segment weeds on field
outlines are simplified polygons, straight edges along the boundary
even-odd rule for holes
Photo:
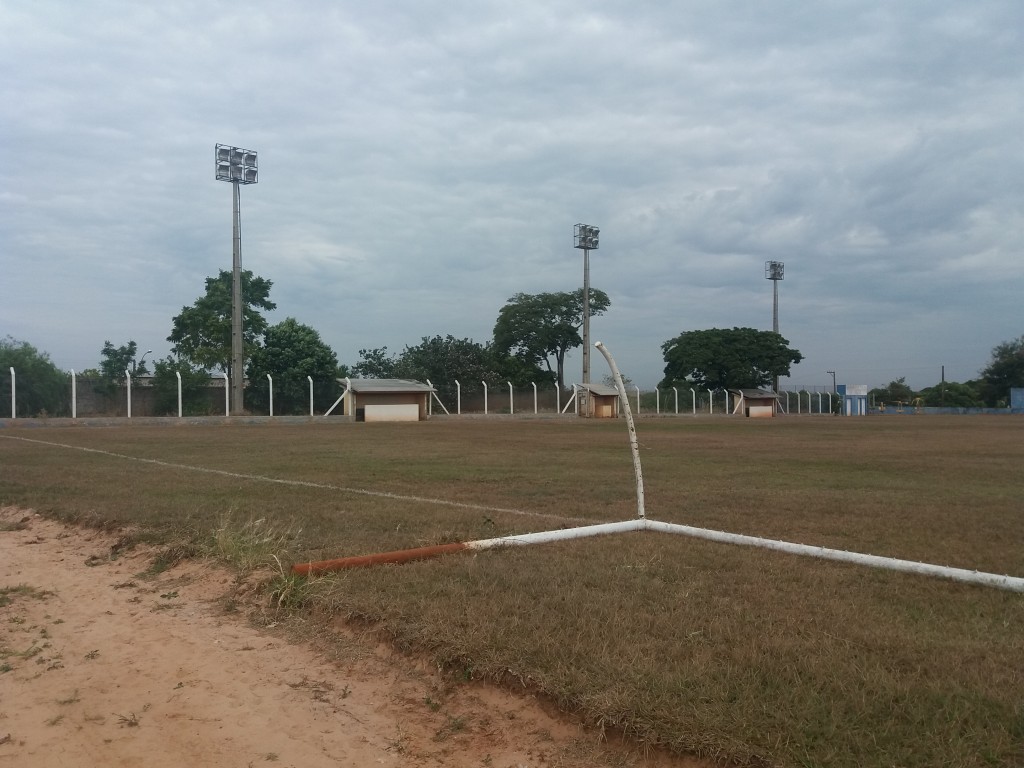
[[[239,523],[232,514],[221,515],[221,519],[212,533],[212,553],[245,573],[260,567],[273,565],[275,559],[280,567],[278,558],[293,546],[302,531],[281,526],[264,518],[251,518]]]

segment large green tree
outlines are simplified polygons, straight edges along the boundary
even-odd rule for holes
[[[913,402],[916,396],[913,390],[906,382],[905,377],[899,377],[883,387],[874,388],[869,391],[869,402],[878,406],[884,405],[909,404]]]
[[[224,414],[223,399],[223,389],[210,389],[210,374],[203,368],[194,366],[183,360],[176,360],[169,355],[166,359],[155,361],[154,366],[153,385],[155,396],[154,407],[157,415],[178,415],[178,373],[181,378],[181,397],[182,415],[188,416],[219,415]],[[222,396],[215,402],[213,395]]]
[[[998,345],[992,350],[990,363],[981,371],[981,388],[983,397],[988,405],[996,407],[1005,406],[1009,401],[1011,388],[1024,387],[1024,335],[1018,338]]]
[[[107,339],[101,352],[100,372],[102,377],[110,381],[119,381],[124,379],[126,371],[131,371],[133,377],[142,376],[148,374],[145,361],[137,361],[137,354],[138,350],[137,343],[132,339],[125,345],[116,347]]]
[[[505,381],[492,351],[486,346],[467,338],[459,339],[449,334],[445,336],[422,337],[420,345],[407,346],[396,362],[393,373],[396,377],[424,381],[428,380],[437,388],[439,396],[444,400],[453,400],[458,387],[455,382],[459,381],[462,386],[475,385],[485,381],[489,385],[497,385]]]
[[[499,312],[493,333],[493,349],[500,355],[517,356],[532,366],[544,366],[554,377],[560,387],[564,387],[564,363],[567,350],[583,345],[580,333],[583,322],[583,288],[576,291],[533,294],[519,293],[509,299]],[[590,288],[590,316],[600,316],[610,307],[610,299],[602,290]]]
[[[769,386],[775,377],[788,375],[792,365],[804,359],[800,352],[789,348],[787,340],[777,333],[749,328],[690,330],[662,344],[665,363],[665,377],[659,386],[666,389],[678,384],[704,389],[749,388]]]
[[[15,405],[16,413],[10,416],[33,417],[42,415],[61,416],[70,415],[70,385],[68,374],[58,369],[45,352],[41,352],[28,343],[8,336],[0,340],[0,409],[6,409],[11,402],[12,379],[9,369],[14,368]]]
[[[166,339],[173,344],[172,351],[181,358],[196,366],[209,370],[218,369],[231,375],[231,336],[232,272],[222,269],[216,277],[207,278],[205,294],[188,307],[183,307],[181,313],[173,318],[172,334]],[[243,341],[247,359],[266,331],[268,323],[259,310],[273,310],[277,305],[268,299],[272,282],[254,275],[249,269],[240,272],[243,310]]]
[[[923,389],[918,393],[924,406],[941,407],[970,408],[983,406],[983,402],[979,393],[972,382],[961,383],[955,382],[945,382]]]
[[[269,375],[273,378],[274,414],[299,414],[308,412],[309,394],[309,376],[314,380],[314,406],[329,407],[330,402],[324,403],[331,395],[336,396],[339,368],[336,354],[321,338],[316,330],[290,317],[266,330],[263,345],[254,348],[249,358],[247,372],[250,383],[250,401],[254,407],[269,409]]]

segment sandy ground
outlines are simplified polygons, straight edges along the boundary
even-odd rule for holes
[[[21,510],[0,508],[0,766],[55,768],[59,766],[283,766],[309,768],[348,766],[561,766],[698,765],[628,752],[548,711],[537,701],[481,685],[453,685],[412,660],[367,647],[343,661],[329,660],[309,644],[291,642],[272,626],[260,628],[240,613],[226,612],[224,600],[239,589],[232,575],[206,563],[186,563],[153,577],[143,576],[153,555],[140,549],[116,552],[117,536],[61,525]]]

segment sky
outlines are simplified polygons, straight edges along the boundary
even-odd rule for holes
[[[1016,0],[907,0],[542,2],[279,0],[220,1],[0,0],[0,335],[31,343],[63,370],[98,367],[104,342],[136,344],[149,360],[167,357],[173,317],[204,294],[206,278],[232,267],[232,186],[214,178],[214,146],[221,143],[258,151],[259,183],[241,187],[242,266],[273,282],[271,324],[291,317],[315,329],[346,365],[355,364],[362,348],[398,352],[434,334],[489,342],[499,310],[513,294],[576,290],[583,284],[583,254],[572,246],[575,223],[600,227],[600,248],[590,254],[591,285],[608,293],[612,307],[591,322],[591,339],[604,341],[625,376],[647,389],[663,376],[662,343],[687,330],[738,327],[772,330],[773,298],[764,263],[783,261],[778,330],[804,357],[782,386],[848,384],[880,386],[903,376],[913,388],[976,378],[996,345],[1024,335],[1024,154],[1024,5]],[[567,382],[582,380],[579,348],[567,361]],[[593,381],[605,376],[603,357],[593,354]]]

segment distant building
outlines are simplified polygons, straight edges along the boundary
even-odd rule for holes
[[[775,391],[752,388],[728,390],[732,406],[732,413],[754,418],[773,418],[778,406],[779,396]]]
[[[348,388],[345,394],[344,412],[350,420],[362,422],[399,421],[420,421],[428,419],[430,398],[435,391],[432,386],[417,381],[397,379],[347,379],[342,381]]]
[[[867,414],[868,410],[868,385],[850,385],[845,384],[836,386],[837,391],[842,403],[842,413],[849,416],[862,416]]]
[[[583,406],[579,411],[580,417],[593,418],[617,418],[619,414],[619,397],[617,388],[602,384],[587,383],[579,385],[579,389],[586,392],[587,396],[581,398]]]

